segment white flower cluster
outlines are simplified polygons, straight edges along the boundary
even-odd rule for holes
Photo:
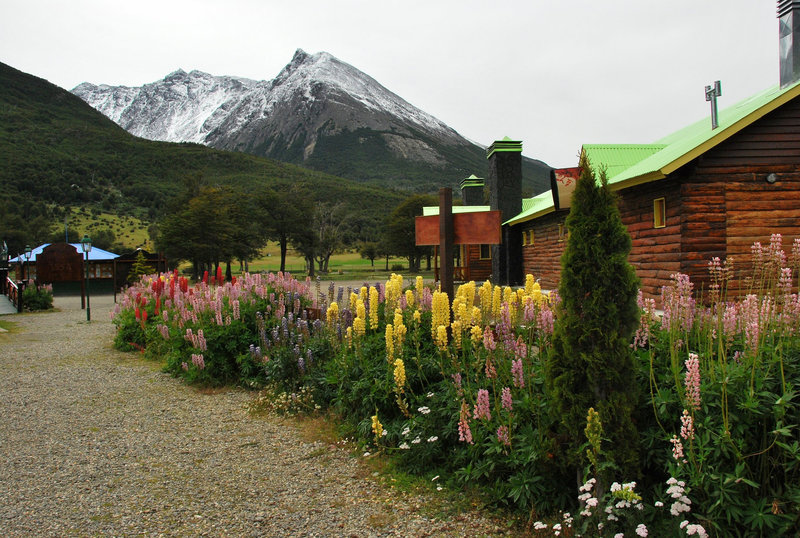
[[[674,516],[679,516],[682,512],[691,512],[691,501],[685,494],[685,482],[679,481],[673,477],[670,477],[666,483],[670,486],[667,490],[667,493],[674,501],[670,508],[670,513]]]
[[[686,519],[680,524],[680,528],[685,530],[688,535],[696,535],[700,538],[705,538],[708,536],[705,530],[702,525],[696,524],[690,524]]]

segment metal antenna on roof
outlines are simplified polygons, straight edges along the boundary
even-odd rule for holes
[[[721,96],[721,85],[719,80],[714,82],[713,87],[709,85],[705,86],[705,100],[711,102],[711,114],[712,130],[718,128],[718,120],[717,97]]]

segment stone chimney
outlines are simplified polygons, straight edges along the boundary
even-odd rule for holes
[[[474,174],[469,177],[462,180],[461,185],[462,202],[464,206],[477,206],[484,205],[484,182],[483,178],[478,178]]]
[[[506,138],[495,142],[487,149],[487,158],[489,162],[489,171],[488,182],[490,198],[490,209],[501,211],[501,222],[505,222],[520,213],[522,209],[522,142]],[[493,246],[492,251],[492,280],[499,285],[522,285],[523,277],[521,233],[519,227],[504,226],[502,232],[502,244]]]
[[[777,16],[779,20],[779,43],[780,65],[780,87],[784,88],[796,82],[800,77],[800,32],[800,0],[778,0],[777,7]]]

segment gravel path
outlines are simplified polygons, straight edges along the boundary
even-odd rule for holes
[[[92,297],[92,323],[87,323],[77,298],[56,298],[57,312],[5,316],[1,319],[16,323],[15,329],[0,336],[0,536],[422,536],[474,536],[500,534],[500,528],[477,513],[459,514],[443,521],[428,515],[429,498],[399,494],[373,477],[371,469],[344,449],[322,442],[305,442],[292,422],[275,417],[252,417],[246,409],[254,394],[233,389],[207,395],[159,372],[158,366],[135,355],[116,352],[111,347],[115,327],[108,320],[112,297]]]

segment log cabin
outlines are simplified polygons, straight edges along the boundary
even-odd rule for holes
[[[661,288],[677,273],[688,274],[698,291],[708,286],[708,262],[713,258],[734,258],[739,269],[752,264],[750,248],[756,240],[766,245],[772,234],[782,234],[784,251],[800,236],[800,2],[779,0],[780,83],[719,112],[715,105],[720,92],[719,82],[706,88],[706,97],[712,104],[712,115],[650,144],[586,144],[580,149],[595,170],[604,169],[611,189],[617,193],[621,216],[632,238],[631,263],[635,268],[645,297],[659,297]],[[577,180],[577,169],[552,170],[551,190],[527,199],[521,199],[520,176],[522,143],[506,138],[491,145],[486,155],[489,162],[488,206],[482,205],[484,197],[468,193],[484,185],[474,176],[462,182],[462,198],[469,211],[502,211],[502,245],[461,246],[459,265],[481,269],[463,272],[462,278],[478,280],[486,274],[491,257],[491,280],[496,284],[521,285],[524,274],[533,274],[545,290],[558,288],[562,255],[569,233],[567,227],[569,179]],[[734,280],[728,290],[735,293],[743,284]],[[438,214],[438,208],[426,208],[427,215]]]
[[[632,238],[632,248],[629,260],[636,270],[644,296],[658,297],[662,286],[669,283],[672,275],[679,272],[689,275],[697,290],[708,286],[708,263],[714,256],[723,259],[733,257],[738,268],[751,265],[751,247],[754,242],[768,243],[772,234],[782,234],[784,250],[789,251],[794,238],[800,237],[800,38],[795,26],[800,27],[800,9],[795,2],[779,2],[781,65],[781,83],[717,113],[714,109],[715,88],[706,87],[708,99],[712,101],[712,119],[706,118],[650,144],[585,144],[581,150],[595,170],[605,168],[609,186],[617,193],[621,216]],[[524,273],[535,274],[543,288],[557,288],[560,271],[560,259],[569,233],[564,223],[569,210],[558,205],[557,184],[553,190],[523,201],[523,211],[504,222],[504,227],[518,229],[522,248],[521,263]],[[732,292],[743,283],[733,281]]]

